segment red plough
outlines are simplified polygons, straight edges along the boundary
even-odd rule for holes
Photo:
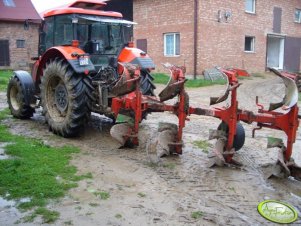
[[[231,103],[229,107],[189,107],[189,98],[184,88],[185,80],[185,68],[175,66],[168,64],[163,65],[170,71],[171,77],[165,89],[159,94],[159,98],[148,96],[143,96],[139,89],[139,69],[127,66],[125,72],[133,75],[132,81],[136,83],[134,92],[121,97],[117,97],[113,99],[112,109],[116,117],[122,110],[131,110],[134,114],[135,121],[133,125],[127,125],[126,133],[122,135],[124,145],[129,139],[131,143],[138,144],[137,135],[142,116],[150,112],[161,112],[168,111],[177,115],[179,121],[176,141],[169,144],[171,150],[181,155],[183,143],[182,139],[183,129],[188,116],[192,114],[208,116],[219,118],[222,122],[217,129],[210,132],[210,139],[217,139],[216,145],[214,149],[214,153],[212,165],[218,165],[231,164],[240,165],[233,159],[234,153],[243,147],[245,138],[245,133],[240,121],[250,124],[256,122],[258,127],[253,132],[253,137],[256,130],[263,128],[269,128],[284,131],[287,136],[287,142],[286,147],[280,139],[274,139],[269,143],[268,147],[279,147],[279,159],[273,175],[280,176],[293,176],[297,179],[301,179],[301,169],[295,165],[291,157],[293,148],[296,138],[296,133],[299,125],[297,100],[298,102],[298,93],[294,80],[274,69],[270,70],[282,78],[286,86],[286,95],[281,103],[271,104],[269,110],[265,110],[258,102],[257,97],[257,105],[259,109],[257,113],[239,109],[237,98],[237,90],[240,84],[237,79],[237,72],[233,70],[220,69],[228,83],[227,88],[222,96],[211,98],[210,103],[212,105],[223,102],[230,96],[231,98]],[[177,104],[171,105],[163,102],[175,97],[178,98]],[[285,112],[274,111],[281,107]]]
[[[169,69],[171,73],[171,77],[169,82],[165,89],[159,94],[159,98],[155,97],[142,95],[139,86],[139,68],[132,65],[124,65],[124,74],[132,74],[136,78],[135,83],[135,92],[132,92],[124,96],[113,98],[112,109],[116,118],[120,112],[127,111],[134,112],[134,125],[125,124],[113,126],[111,130],[111,135],[119,141],[122,145],[129,144],[138,145],[138,136],[139,124],[142,120],[142,116],[150,112],[162,112],[167,111],[172,112],[177,115],[179,120],[178,133],[175,142],[171,142],[169,145],[171,150],[179,154],[182,154],[182,139],[183,129],[185,126],[185,122],[187,119],[189,103],[189,98],[184,89],[184,83],[186,82],[185,75],[185,67],[180,68],[166,63],[165,67]],[[175,105],[165,104],[164,101],[174,98],[174,97],[178,96],[178,101]]]

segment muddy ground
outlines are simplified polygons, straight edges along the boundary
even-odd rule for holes
[[[246,144],[236,155],[236,159],[243,163],[244,167],[240,169],[227,167],[219,168],[207,168],[208,159],[206,151],[195,146],[193,142],[199,140],[208,140],[209,130],[217,128],[219,120],[209,117],[191,116],[184,130],[184,151],[182,156],[170,156],[165,158],[158,164],[150,163],[148,154],[142,149],[118,149],[118,145],[110,136],[109,132],[111,125],[94,116],[92,123],[85,128],[81,137],[74,139],[66,139],[56,136],[49,132],[42,116],[38,113],[30,120],[24,121],[9,119],[5,121],[13,133],[41,139],[51,145],[73,145],[81,148],[81,153],[74,155],[72,162],[78,169],[80,173],[93,173],[93,179],[84,180],[80,182],[78,188],[72,189],[64,199],[49,205],[50,209],[60,212],[60,218],[55,225],[185,225],[274,225],[261,217],[257,211],[257,205],[266,199],[274,199],[284,201],[293,205],[301,213],[301,183],[291,178],[265,180],[265,165],[275,163],[278,150],[266,149],[267,136],[286,138],[282,132],[266,129],[259,131],[254,139],[250,135],[255,125],[244,125],[246,132]],[[242,80],[243,85],[239,89],[239,103],[241,108],[256,111],[255,96],[260,96],[260,101],[267,106],[269,102],[276,102],[281,100],[284,90],[281,79],[268,74],[265,79],[261,78],[254,78],[250,80]],[[215,96],[222,90],[224,86],[213,86],[204,88],[188,89],[191,106],[208,105],[210,96]],[[14,222],[24,215],[15,209],[13,203],[8,203],[0,198],[0,225],[14,225]],[[172,122],[177,123],[177,118],[169,113],[153,113],[141,124],[155,132],[159,121]],[[301,166],[301,138],[299,130],[293,156]],[[111,197],[105,201],[93,195],[93,191],[107,191]],[[0,93],[0,108],[6,107],[5,93]],[[201,211],[203,215],[198,219],[191,218],[191,213]],[[34,223],[24,225],[41,225],[41,219],[37,219]],[[301,224],[300,217],[296,224]],[[214,145],[214,140],[209,142]],[[158,90],[163,88],[159,85]]]

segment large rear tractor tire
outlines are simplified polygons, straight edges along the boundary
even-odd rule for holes
[[[238,122],[237,124],[236,131],[236,135],[234,136],[233,147],[236,150],[234,151],[238,151],[244,146],[245,140],[245,131],[241,123]],[[218,130],[221,130],[227,133],[225,134],[228,134],[228,125],[226,123],[222,122],[218,127]]]
[[[141,76],[140,85],[140,89],[143,95],[154,96],[155,96],[154,91],[155,88],[156,90],[156,86],[153,83],[154,78],[152,76],[149,72],[145,70],[141,70]]]
[[[72,137],[78,135],[81,129],[84,125],[86,121],[86,116],[89,115],[88,102],[88,96],[86,93],[88,89],[86,83],[84,75],[76,74],[70,66],[62,60],[55,59],[57,60],[51,61],[47,64],[42,77],[40,89],[41,89],[41,101],[43,109],[43,113],[51,131],[64,137]]]
[[[8,85],[7,92],[7,98],[10,111],[13,116],[20,119],[28,119],[32,117],[35,110],[30,105],[26,104],[25,95],[26,89],[25,91],[20,81],[17,76],[13,76],[10,80]]]

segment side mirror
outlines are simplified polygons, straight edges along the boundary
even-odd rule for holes
[[[44,20],[43,20],[40,25],[39,30],[41,32],[44,30],[45,22]]]
[[[39,51],[38,49],[39,55],[42,55],[46,50],[46,44],[45,46],[46,38],[46,33],[42,30],[40,30],[39,37]]]

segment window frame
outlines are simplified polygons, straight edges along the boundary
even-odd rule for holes
[[[16,42],[16,48],[20,49],[25,48],[25,43],[26,45],[25,39],[17,39]]]
[[[251,14],[256,14],[256,0],[250,0],[253,2],[253,11],[249,11],[246,6],[247,2],[247,1],[251,1],[249,0],[245,0],[245,12]]]
[[[65,14],[61,15],[58,15],[54,16],[53,35],[53,46],[71,44],[72,40],[75,38],[73,33],[74,29],[73,25],[70,21],[72,20],[72,14]],[[66,36],[64,36],[68,34],[65,31],[67,30],[67,26],[70,26],[72,31],[72,34],[70,34],[69,33],[71,40],[68,40]],[[68,24],[68,20],[70,20],[69,22]]]
[[[245,37],[244,48],[244,52],[247,53],[255,53],[255,36],[246,35]],[[252,38],[251,46],[251,50],[246,50],[246,38]]]
[[[178,32],[170,32],[168,33],[164,33],[164,56],[167,57],[179,57],[181,55],[180,46],[180,33]],[[167,44],[166,39],[167,41],[167,36],[171,36],[169,35],[173,35],[173,39],[174,41],[173,45],[174,49],[173,54],[167,54]],[[179,37],[179,45],[178,45],[177,44],[177,40],[176,36],[178,35]],[[178,51],[177,50],[177,46],[178,46]]]
[[[296,23],[300,23],[301,25],[301,9],[297,8],[295,9],[294,22]],[[297,21],[296,19],[296,13],[299,12],[299,17]]]

